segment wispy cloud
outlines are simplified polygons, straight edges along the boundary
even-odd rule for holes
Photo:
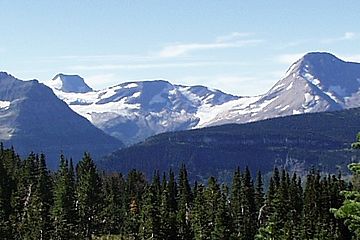
[[[265,93],[274,82],[260,76],[235,74],[219,74],[217,75],[189,76],[188,75],[177,80],[180,84],[193,85],[202,85],[216,89],[218,89],[224,92],[233,94],[241,96],[256,95]],[[260,85],[257,83],[263,83]]]
[[[337,55],[339,58],[345,61],[354,62],[360,62],[360,54],[355,54],[353,55]]]
[[[282,54],[275,57],[275,59],[278,63],[290,65],[291,64],[298,60],[306,54],[304,53],[291,53],[287,54]]]
[[[118,78],[115,74],[111,73],[106,73],[108,74],[102,74],[88,75],[84,75],[84,78],[86,79],[87,85],[88,83],[91,87],[98,88],[102,88],[106,86],[109,86],[115,82],[117,82]]]
[[[73,70],[104,70],[125,69],[130,69],[128,70],[137,69],[141,69],[162,68],[195,67],[215,66],[232,65],[239,65],[243,66],[247,64],[246,63],[237,61],[198,61],[194,62],[186,62],[164,63],[156,63],[134,64],[115,64],[93,65],[83,65],[73,66],[68,69]]]
[[[217,37],[213,42],[203,43],[187,43],[185,44],[181,43],[177,43],[170,45],[166,46],[157,54],[161,57],[169,58],[170,57],[176,57],[184,55],[194,51],[205,50],[216,49],[237,48],[247,46],[254,46],[264,41],[261,39],[252,39],[246,38],[253,35],[249,33],[245,33],[233,32],[232,34]]]
[[[358,34],[354,32],[345,32],[342,36],[331,38],[327,38],[320,41],[323,43],[333,43],[341,41],[345,41],[357,39],[358,38]]]

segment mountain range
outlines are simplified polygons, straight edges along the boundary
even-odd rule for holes
[[[138,169],[150,177],[157,170],[166,172],[171,168],[176,171],[182,164],[186,165],[191,179],[206,182],[207,177],[214,176],[226,182],[230,182],[233,170],[239,167],[243,169],[248,166],[254,176],[259,169],[264,175],[271,174],[274,166],[296,172],[300,175],[304,175],[312,168],[328,173],[336,174],[340,172],[344,175],[348,175],[347,165],[352,162],[358,162],[360,158],[360,152],[349,149],[351,144],[355,141],[355,137],[360,128],[360,108],[318,113],[310,113],[281,117],[243,124],[228,124],[184,131],[165,133],[154,136],[138,144],[116,151],[104,158],[100,165],[105,170],[127,172],[133,169]]]
[[[360,64],[342,61],[330,53],[315,52],[306,54],[289,68],[284,77],[280,80],[265,94],[258,96],[236,96],[202,86],[189,86],[175,85],[163,80],[131,82],[124,83],[101,90],[92,90],[80,76],[60,74],[46,83],[60,99],[64,100],[74,111],[86,118],[96,126],[108,134],[117,138],[128,145],[142,141],[150,136],[165,132],[192,129],[231,123],[244,123],[277,117],[305,113],[331,111],[351,108],[360,106]]]
[[[26,81],[22,81],[4,72],[0,72],[0,140],[7,146],[14,146],[18,153],[25,156],[32,151],[40,153],[45,153],[48,159],[48,164],[51,169],[56,167],[61,153],[78,161],[82,156],[85,151],[91,152],[94,157],[99,157],[123,146],[122,142],[106,134],[94,126],[87,120],[70,109],[67,104],[56,97],[51,89],[36,80]]]
[[[344,62],[330,53],[313,52],[307,54],[290,66],[284,77],[279,80],[268,92],[259,96],[237,96],[203,86],[190,86],[176,85],[164,80],[126,82],[101,90],[94,90],[78,75],[57,74],[54,78],[42,84],[36,80],[22,81],[5,72],[0,72],[0,140],[7,145],[14,145],[17,151],[25,155],[30,151],[45,152],[51,160],[50,167],[56,166],[58,155],[62,152],[76,160],[80,158],[84,151],[90,151],[96,158],[105,155],[126,145],[131,146],[157,134],[202,128],[232,123],[246,123],[292,115],[320,112],[328,112],[360,107],[360,63]],[[305,118],[307,125],[314,125],[322,129],[317,121],[322,122],[321,118]],[[115,153],[109,162],[121,159],[120,154]],[[261,138],[265,128],[261,127],[256,136]],[[305,127],[310,135],[317,130]],[[281,127],[275,118],[274,126]],[[147,140],[143,143],[146,145],[153,140]],[[347,131],[346,122],[343,131]],[[310,137],[304,140],[312,142]],[[121,153],[131,150],[123,149]],[[289,124],[288,132],[292,129]],[[233,128],[226,128],[231,132]],[[143,145],[136,144],[136,148]],[[355,131],[353,126],[351,133]],[[164,145],[166,151],[168,146]],[[326,115],[321,115],[326,119]],[[176,149],[175,154],[179,154]]]

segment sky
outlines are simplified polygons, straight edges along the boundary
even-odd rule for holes
[[[339,1],[335,0],[270,1],[266,0],[132,0],[65,0],[59,1],[37,0],[0,0],[0,71],[5,71],[20,79],[37,79],[42,82],[52,79],[57,73],[78,74],[94,89],[101,89],[128,81],[164,79],[176,84],[189,85],[203,85],[237,95],[256,95],[265,93],[281,78],[292,63],[308,52],[319,51],[332,53],[346,61],[360,62],[360,1],[356,0]]]

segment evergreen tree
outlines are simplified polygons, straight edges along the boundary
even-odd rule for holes
[[[1,143],[0,158],[0,235],[4,238],[10,238],[11,236],[11,227],[10,229],[9,219],[11,211],[11,204],[10,206],[11,194],[12,190],[9,181],[10,176],[9,175],[5,168],[4,161],[4,151],[3,146]]]
[[[160,235],[161,239],[168,240],[176,240],[177,236],[176,219],[176,212],[171,210],[171,203],[169,194],[167,188],[165,188],[162,193],[161,197],[160,216],[161,223],[160,226]]]
[[[52,209],[52,217],[54,224],[54,230],[53,239],[63,240],[68,239],[76,239],[77,219],[75,205],[75,191],[74,180],[72,171],[69,167],[68,161],[61,154],[60,160],[60,164],[59,169],[56,175],[55,183],[54,188],[54,205]]]
[[[103,186],[104,190],[104,207],[102,213],[102,217],[103,227],[102,232],[108,234],[117,235],[121,233],[122,229],[121,229],[123,225],[125,216],[124,197],[125,188],[124,184],[124,180],[120,174],[112,174],[105,177]]]
[[[93,234],[95,234],[99,231],[101,222],[100,221],[100,213],[103,205],[102,201],[101,186],[101,181],[95,165],[89,154],[85,153],[83,159],[78,163],[77,168],[77,182],[76,187],[77,207],[77,211],[79,218],[79,230],[81,235],[83,239],[91,239]]]
[[[218,202],[216,211],[215,216],[214,229],[212,233],[212,238],[210,239],[217,240],[228,240],[232,239],[232,234],[233,230],[232,223],[232,219],[230,214],[229,207],[226,195],[224,190],[220,195],[219,201]]]
[[[238,167],[234,174],[232,182],[231,191],[230,201],[231,207],[231,213],[233,221],[234,232],[232,234],[234,238],[239,238],[242,234],[243,219],[242,202],[242,191],[243,193],[242,186],[242,180],[241,173],[239,168]]]
[[[344,220],[345,225],[349,228],[350,231],[354,232],[356,239],[360,239],[360,192],[355,184],[355,189],[351,191],[349,190],[343,190],[342,195],[346,198],[341,206],[337,208],[333,208],[332,211],[336,218]],[[349,168],[352,172],[356,182],[359,175],[360,177],[360,163],[354,163],[349,165]],[[353,145],[354,148],[358,149],[359,144],[355,146]],[[358,143],[360,139],[358,138]],[[360,135],[358,133],[359,138]]]
[[[198,184],[197,190],[196,197],[194,201],[194,206],[192,212],[192,220],[191,218],[192,227],[194,234],[194,238],[197,240],[201,240],[210,239],[211,237],[211,226],[209,218],[208,205],[207,199],[205,197],[204,191],[204,186],[200,184],[199,186]]]
[[[141,210],[141,216],[140,235],[142,239],[160,239],[161,235],[160,234],[160,224],[161,224],[159,203],[158,194],[158,184],[157,177],[154,177],[153,184],[146,190]]]
[[[178,200],[177,225],[178,233],[178,239],[181,240],[185,240],[192,239],[193,235],[191,228],[190,219],[190,215],[192,204],[193,197],[188,179],[187,172],[185,165],[182,165],[182,166],[179,173],[178,195],[179,193]]]
[[[253,182],[248,168],[247,166],[243,175],[242,186],[242,199],[241,208],[242,206],[243,220],[242,231],[241,239],[247,240],[251,240],[255,238],[254,237],[257,231],[257,215],[255,199],[255,191]]]

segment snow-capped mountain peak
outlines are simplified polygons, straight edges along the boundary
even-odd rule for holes
[[[81,93],[75,92],[65,92],[60,88],[50,84],[49,85],[57,96],[64,101],[75,111],[89,120],[95,125],[109,134],[118,138],[129,144],[142,140],[147,137],[155,134],[168,131],[183,130],[195,127],[200,123],[204,123],[215,117],[221,111],[224,104],[239,99],[239,97],[224,93],[218,90],[213,90],[203,86],[188,86],[176,85],[164,80],[153,80],[149,81],[126,82],[98,91],[90,91]]]
[[[78,76],[57,75],[50,86],[58,97],[65,101],[72,109],[89,120],[95,125],[109,134],[118,138],[128,144],[140,141],[149,136],[163,132],[189,129],[229,123],[243,123],[271,118],[296,114],[337,110],[360,106],[360,64],[342,61],[332,54],[319,52],[313,52],[305,55],[293,64],[282,78],[265,94],[253,97],[241,97],[228,94],[202,86],[188,86],[176,85],[164,80],[159,80],[132,82],[123,83],[100,91],[93,91],[86,85],[83,79]],[[80,79],[79,83],[66,87],[66,83],[74,83],[73,78]],[[85,91],[79,91],[78,87],[84,85],[88,87]]]
[[[84,93],[89,92],[94,90],[88,86],[85,82],[83,78],[77,75],[66,75],[61,73],[59,74],[58,74],[51,80],[46,83],[49,87],[65,92]]]

